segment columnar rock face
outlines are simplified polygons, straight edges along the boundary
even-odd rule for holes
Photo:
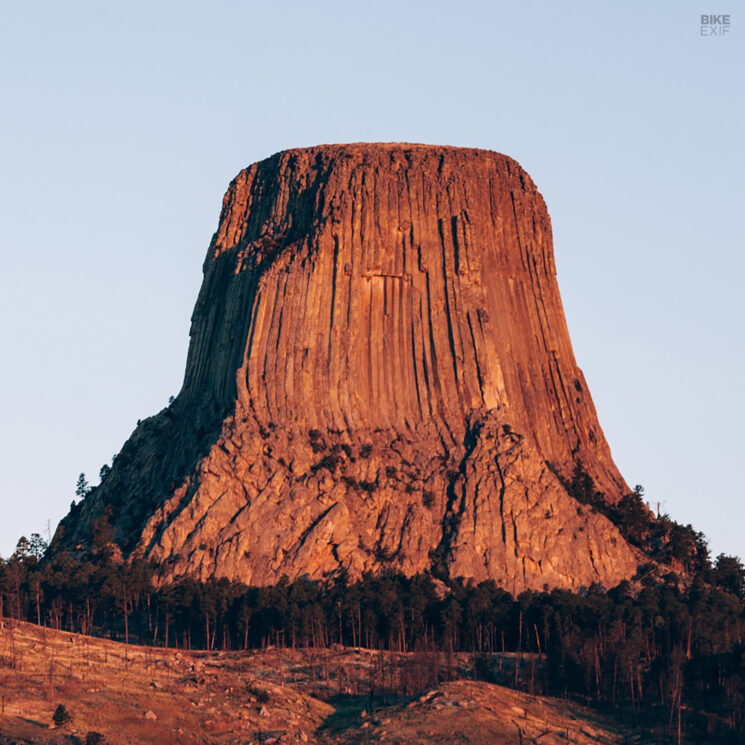
[[[513,159],[489,151],[403,144],[359,144],[288,150],[247,168],[230,185],[204,267],[204,282],[195,306],[184,386],[175,403],[137,428],[102,484],[64,520],[55,542],[58,547],[86,546],[103,519],[109,519],[123,554],[145,555],[161,563],[164,578],[182,574],[231,577],[258,585],[306,575],[316,579],[346,569],[351,575],[393,567],[409,574],[425,570],[495,581],[511,591],[548,586],[576,587],[599,581],[609,586],[633,574],[638,559],[611,522],[577,503],[563,486],[579,460],[608,500],[618,499],[627,489],[612,460],[583,377],[574,359],[555,276],[550,220],[536,185]]]

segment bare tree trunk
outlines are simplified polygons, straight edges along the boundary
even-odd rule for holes
[[[522,652],[522,639],[523,617],[522,608],[519,613],[519,627],[518,648],[518,652]]]
[[[128,645],[129,643],[128,610],[128,601],[126,591],[123,591],[123,611],[125,623],[125,644]]]

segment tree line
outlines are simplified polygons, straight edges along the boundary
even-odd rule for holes
[[[425,574],[409,577],[389,572],[353,580],[342,575],[323,583],[302,579],[266,587],[251,587],[222,578],[202,583],[186,577],[156,588],[153,567],[143,562],[117,563],[105,555],[84,559],[65,554],[44,560],[44,543],[37,535],[20,541],[13,555],[0,563],[0,611],[4,617],[21,619],[61,629],[150,645],[205,649],[239,650],[270,645],[308,647],[348,646],[411,652],[427,649],[471,653],[476,677],[501,682],[496,665],[503,654],[533,655],[540,663],[529,672],[516,673],[514,684],[532,692],[571,697],[586,703],[622,710],[639,721],[657,722],[672,736],[678,731],[735,742],[745,734],[745,572],[739,560],[722,556],[684,583],[676,573],[662,574],[650,565],[642,568],[633,583],[625,582],[608,591],[597,585],[575,592],[563,590],[524,592],[515,598],[492,581],[477,583],[456,579],[444,581]]]

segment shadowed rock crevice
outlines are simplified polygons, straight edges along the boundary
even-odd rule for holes
[[[241,172],[229,187],[204,266],[204,280],[194,311],[184,385],[174,404],[136,430],[104,483],[66,520],[56,548],[88,544],[94,519],[108,510],[119,549],[161,562],[163,577],[187,573],[203,578],[217,574],[259,584],[306,575],[317,579],[342,570],[354,575],[388,567],[411,573],[434,568],[442,574],[491,578],[510,590],[548,586],[611,585],[633,573],[637,557],[606,518],[579,510],[561,480],[569,480],[578,459],[611,503],[628,490],[612,460],[584,380],[573,356],[555,277],[550,221],[537,187],[513,159],[487,151],[405,144],[354,144],[284,151]]]

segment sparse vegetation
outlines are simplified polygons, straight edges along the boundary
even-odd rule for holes
[[[622,536],[630,543],[638,547],[653,560],[667,564],[673,564],[688,575],[706,571],[710,564],[708,545],[703,534],[694,530],[691,525],[682,525],[674,521],[667,515],[655,516],[644,501],[644,488],[638,484],[632,493],[624,495],[617,503],[607,501],[605,495],[596,488],[593,480],[586,472],[581,460],[576,463],[572,478],[564,483],[565,488],[577,501],[606,516],[617,526]]]
[[[326,445],[322,434],[319,430],[315,429],[310,429],[308,433],[309,437],[310,445],[314,453],[318,453],[322,452],[326,449]]]
[[[311,471],[315,473],[317,471],[323,468],[327,469],[329,472],[334,473],[339,466],[342,459],[338,454],[330,453],[325,456],[317,463],[311,466]]]

